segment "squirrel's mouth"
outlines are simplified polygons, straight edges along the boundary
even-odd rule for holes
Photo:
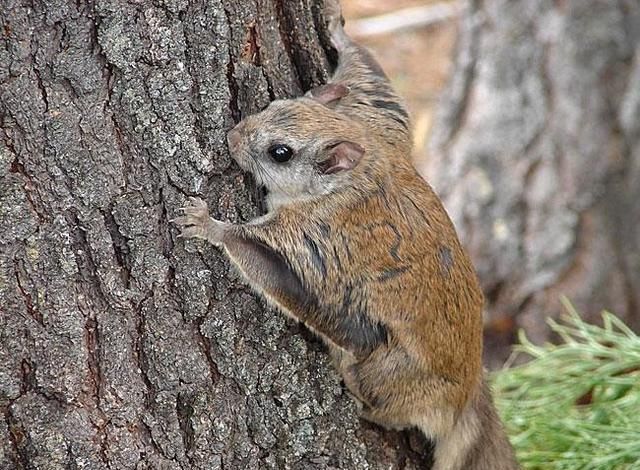
[[[266,170],[262,169],[260,165],[253,156],[244,152],[231,153],[231,156],[242,170],[252,175],[253,178],[256,183],[261,186],[267,186]]]

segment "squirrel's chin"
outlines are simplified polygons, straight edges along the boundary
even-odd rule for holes
[[[237,153],[231,153],[231,157],[238,165],[244,171],[252,173],[257,180],[255,172],[249,157],[239,152]]]

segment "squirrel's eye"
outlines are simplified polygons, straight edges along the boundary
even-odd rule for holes
[[[281,144],[277,144],[270,147],[268,151],[271,156],[275,161],[279,163],[283,163],[289,161],[293,156],[293,150],[289,147],[285,145]]]

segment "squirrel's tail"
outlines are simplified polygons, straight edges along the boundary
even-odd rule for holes
[[[516,460],[515,455],[493,403],[488,385],[483,379],[474,396],[458,418],[452,430],[446,435],[436,439],[433,470],[516,470],[520,468]]]

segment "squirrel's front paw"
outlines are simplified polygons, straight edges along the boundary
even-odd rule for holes
[[[190,197],[189,204],[181,208],[185,215],[174,219],[171,221],[181,227],[182,230],[179,237],[186,238],[200,238],[205,239],[215,244],[221,243],[224,223],[211,218],[209,214],[207,203],[200,198]]]

